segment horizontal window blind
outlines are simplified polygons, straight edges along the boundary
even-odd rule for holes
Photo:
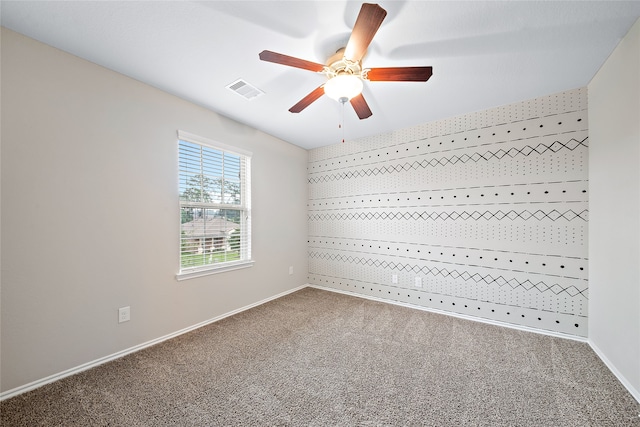
[[[224,145],[182,132],[178,133],[179,162],[178,172],[180,207],[180,273],[186,273],[217,269],[251,260],[250,217],[250,154],[242,151],[232,151]]]

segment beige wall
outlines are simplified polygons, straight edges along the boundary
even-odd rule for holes
[[[2,29],[2,165],[1,388],[4,392],[172,333],[305,284],[307,268],[306,242],[307,156],[306,151],[136,81],[7,30]],[[253,152],[253,268],[177,282],[179,239],[176,130],[180,129]],[[131,306],[131,322],[117,324],[117,308]],[[288,275],[288,266],[294,266],[294,275]]]
[[[640,402],[640,22],[638,20],[588,86],[589,95],[590,149],[590,208],[591,216],[589,232],[590,292],[590,304],[589,337],[590,343]]]
[[[4,392],[135,346],[300,286],[305,283],[307,271],[307,155],[306,151],[123,76],[3,29],[2,33],[1,188],[1,364],[0,391]],[[640,399],[640,88],[639,79],[640,26],[638,22],[589,85],[589,341],[633,393]],[[177,283],[174,276],[178,268],[177,150],[175,130],[180,129],[253,151],[253,248],[255,267]],[[118,325],[117,308],[131,305],[132,321]],[[295,275],[288,275],[288,266],[294,265]]]

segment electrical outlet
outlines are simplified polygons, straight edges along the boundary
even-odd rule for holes
[[[392,277],[392,282],[393,284],[397,284],[398,282],[398,276],[397,274],[393,274]]]
[[[130,307],[129,306],[125,307],[119,308],[118,313],[118,322],[121,323],[126,322],[130,320]]]
[[[422,287],[422,278],[420,277],[415,277],[415,283],[414,281],[415,287],[423,288]]]
[[[289,275],[292,275],[294,271],[294,270],[293,266],[290,266],[289,269]]]

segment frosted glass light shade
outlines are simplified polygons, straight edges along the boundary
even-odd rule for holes
[[[329,97],[337,101],[341,101],[341,98],[347,98],[348,101],[362,92],[363,86],[362,80],[357,76],[349,74],[340,74],[328,80],[324,87],[325,94]]]

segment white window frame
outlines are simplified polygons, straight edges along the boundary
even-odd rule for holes
[[[251,267],[254,262],[251,257],[251,161],[252,153],[248,151],[183,131],[178,129],[177,136],[178,158],[180,154],[180,140],[204,146],[225,153],[241,156],[244,160],[244,172],[240,178],[241,191],[240,204],[232,204],[199,202],[183,201],[178,193],[179,205],[179,212],[182,213],[182,208],[187,207],[210,209],[237,210],[241,211],[241,219],[240,223],[241,239],[240,260],[228,261],[194,267],[182,268],[182,237],[180,232],[178,251],[179,271],[176,276],[176,280],[182,280],[244,268]],[[178,165],[178,179],[181,173],[179,164]],[[182,230],[182,224],[179,224],[179,230]]]

